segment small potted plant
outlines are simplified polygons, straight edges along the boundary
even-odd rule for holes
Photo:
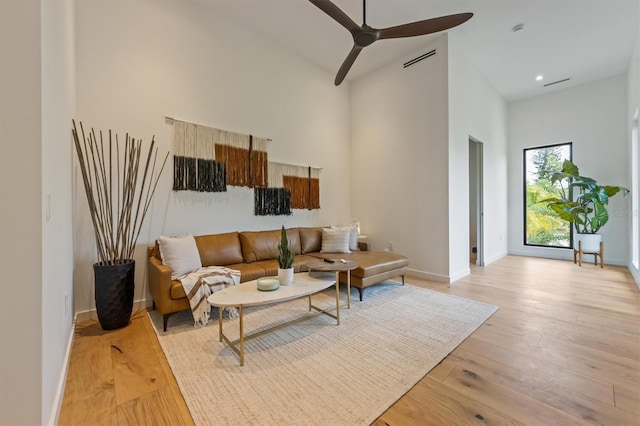
[[[547,203],[548,207],[557,213],[559,217],[575,226],[577,241],[581,243],[582,252],[599,252],[600,248],[601,235],[596,233],[609,221],[609,215],[606,207],[610,198],[620,192],[625,196],[630,191],[626,188],[619,186],[600,185],[592,178],[579,175],[579,168],[572,161],[564,160],[561,171],[542,171],[554,185],[557,181],[560,185],[560,197],[548,198],[539,202]]]
[[[287,235],[284,226],[282,226],[281,233],[281,240],[278,246],[278,254],[277,258],[279,267],[278,272],[278,277],[281,285],[290,285],[293,281],[293,275],[294,271],[292,266],[294,259],[294,254],[289,247]]]

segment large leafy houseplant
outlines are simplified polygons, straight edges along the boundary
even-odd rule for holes
[[[543,171],[542,173],[554,184],[559,183],[560,196],[544,199],[539,203],[547,203],[548,207],[557,213],[561,219],[573,224],[578,234],[595,234],[609,221],[609,215],[606,207],[610,198],[620,192],[625,197],[630,190],[621,186],[600,185],[592,178],[579,175],[579,167],[569,160],[564,160],[561,171]]]

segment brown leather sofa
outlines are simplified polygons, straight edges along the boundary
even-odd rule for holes
[[[241,271],[241,282],[249,281],[265,276],[276,276],[278,267],[276,256],[281,230],[234,232],[197,236],[195,238],[203,267],[210,266],[223,266]],[[364,288],[387,279],[401,276],[403,284],[409,261],[406,257],[393,252],[381,252],[369,251],[367,243],[359,243],[360,250],[348,254],[340,253],[320,253],[322,242],[322,228],[316,228],[295,228],[287,229],[287,236],[295,256],[293,265],[295,272],[307,272],[306,263],[319,258],[329,258],[353,260],[358,264],[357,268],[351,271],[351,285],[358,289],[361,302]],[[148,248],[148,269],[149,289],[155,306],[163,316],[164,328],[166,332],[168,319],[175,312],[190,309],[189,303],[180,281],[171,279],[171,269],[162,263],[157,243]],[[341,272],[340,281],[346,283],[346,274]]]

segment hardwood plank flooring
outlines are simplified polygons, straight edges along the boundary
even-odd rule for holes
[[[117,330],[105,332],[95,320],[77,325],[72,350],[68,376],[58,425],[193,425],[192,419],[145,311],[134,312],[130,326]]]
[[[375,426],[472,424],[519,425],[566,424],[640,425],[640,292],[627,269],[608,265],[603,269],[585,262],[581,268],[571,262],[527,257],[508,256],[486,267],[471,266],[472,274],[450,285],[407,276],[406,283],[501,306],[499,310],[444,360],[374,422]],[[77,326],[59,425],[189,425],[193,422],[146,314],[138,312],[129,327],[105,333],[94,320]]]

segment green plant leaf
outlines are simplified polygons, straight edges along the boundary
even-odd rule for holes
[[[626,196],[629,191],[629,190],[623,187],[615,186],[605,186],[603,187],[608,197],[611,197],[621,191],[622,191],[624,197],[625,196]]]
[[[568,177],[575,177],[579,176],[579,168],[574,163],[569,160],[564,160],[563,164],[562,173],[566,175]]]
[[[557,213],[560,218],[568,222],[573,222],[574,220],[573,207],[575,206],[574,203],[566,202],[560,202],[558,203],[553,203],[549,204],[550,208]]]
[[[600,203],[594,203],[595,213],[591,221],[592,223],[592,229],[596,232],[609,221],[609,216],[606,208],[604,204]]]
[[[546,198],[536,202],[541,204],[544,203],[557,203],[565,201],[567,201],[556,197],[552,197],[550,198]]]

